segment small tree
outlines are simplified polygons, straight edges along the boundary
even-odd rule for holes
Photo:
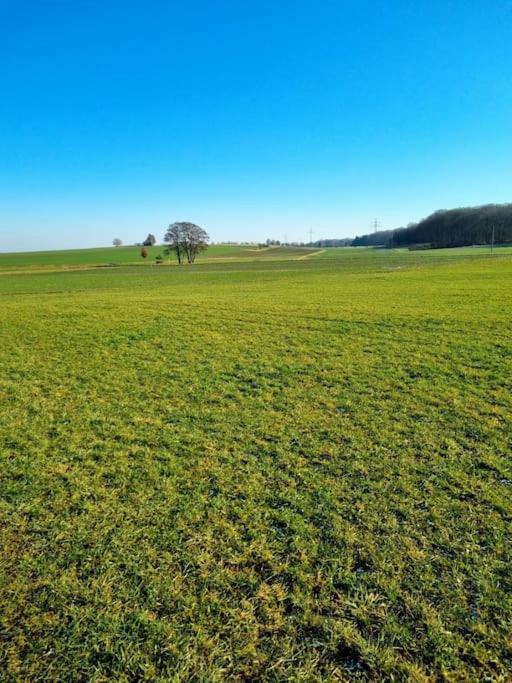
[[[114,238],[112,242],[113,246],[118,247],[122,245],[123,243],[121,239],[119,238]]]
[[[151,232],[143,242],[142,245],[146,247],[150,246],[154,246],[156,243],[156,238]]]
[[[140,254],[143,259],[146,259],[148,255],[148,253],[145,247],[143,246],[141,249]]]
[[[190,265],[195,261],[197,254],[207,249],[209,240],[208,234],[201,228],[194,224],[186,222],[177,222],[170,225],[169,226],[163,240],[169,245],[166,251],[167,254],[174,252],[180,265],[186,258]]]

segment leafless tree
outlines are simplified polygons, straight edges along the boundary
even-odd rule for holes
[[[165,250],[166,255],[170,255],[174,250],[179,264],[181,264],[183,259],[183,250],[182,246],[183,242],[183,236],[181,227],[182,223],[174,223],[169,226],[164,236],[164,242],[170,245]]]
[[[166,251],[169,254],[174,252],[180,265],[186,259],[190,265],[194,262],[199,253],[207,249],[209,240],[208,234],[201,228],[193,223],[185,222],[177,222],[170,225],[169,226],[163,240],[169,245]]]

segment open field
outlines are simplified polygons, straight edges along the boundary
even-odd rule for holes
[[[482,250],[391,251],[362,249],[329,250],[300,259],[296,252],[256,259],[227,250],[191,267],[128,266],[45,273],[48,266],[99,265],[102,260],[0,255],[0,364],[0,681],[319,681],[323,680],[508,681],[512,678],[512,571],[512,250],[500,249],[492,258]],[[30,267],[42,272],[5,272]]]
[[[163,255],[166,262],[174,263],[174,257],[169,258],[164,255],[165,246],[157,245],[153,247],[146,247],[148,255],[145,260],[140,255],[141,247],[130,246],[38,252],[0,253],[0,272],[31,269],[68,269],[93,266],[147,265],[154,265],[156,255]],[[213,245],[204,253],[199,254],[198,261],[205,262],[224,259],[229,260],[266,260],[270,259],[275,260],[304,257],[317,253],[319,249],[276,247],[253,247],[233,245]]]
[[[490,247],[447,249],[440,249],[418,252],[401,249],[388,250],[363,247],[331,248],[258,247],[221,244],[210,246],[206,252],[198,255],[198,262],[237,261],[255,261],[308,259],[337,260],[341,258],[346,265],[352,265],[362,260],[363,268],[374,259],[384,259],[390,267],[395,262],[404,262],[408,265],[425,263],[425,259],[431,261],[458,260],[462,257],[467,258],[479,258],[490,255]],[[38,252],[0,253],[0,273],[33,270],[65,270],[87,268],[93,266],[99,267],[137,265],[154,266],[156,255],[163,255],[164,246],[147,247],[148,256],[145,260],[140,257],[140,247],[129,246]],[[495,248],[495,255],[512,255],[512,246]],[[175,259],[165,257],[164,265],[175,265]]]
[[[400,258],[419,259],[417,263],[429,262],[448,259],[459,261],[460,257],[469,258],[478,258],[491,255],[491,248],[487,246],[479,246],[475,247],[468,247],[420,250],[410,250],[406,248],[386,249],[388,248],[354,247],[326,248],[317,257],[325,259],[341,258],[345,259],[366,259],[373,258],[384,259],[390,263],[395,259]],[[512,255],[512,246],[494,246],[493,255]]]
[[[153,247],[146,247],[149,256],[144,260],[140,255],[141,247],[129,246],[37,252],[0,253],[0,270],[19,268],[29,268],[93,266],[143,264],[153,264],[156,256],[163,253],[165,246],[158,245]],[[230,255],[240,251],[240,247],[228,245],[215,245],[210,247],[207,253],[207,258],[216,258]]]

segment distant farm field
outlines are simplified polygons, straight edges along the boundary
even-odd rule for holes
[[[72,250],[63,250],[40,252],[0,253],[0,271],[22,269],[53,269],[60,268],[67,269],[75,267],[101,266],[138,265],[155,265],[155,258],[159,255],[163,257],[165,263],[175,263],[175,258],[165,255],[165,245],[156,245],[152,247],[146,247],[147,257],[143,258],[141,254],[141,247],[127,246]],[[206,252],[198,254],[198,262],[206,262],[213,260],[276,260],[305,257],[317,253],[321,250],[314,248],[270,247],[228,245],[211,245]]]
[[[22,268],[63,267],[101,265],[153,264],[157,255],[164,255],[165,246],[145,247],[148,255],[146,259],[141,258],[141,247],[131,246],[111,247],[87,249],[49,251],[38,252],[0,253],[0,271],[4,269]],[[227,256],[240,251],[240,247],[228,245],[215,245],[210,247],[207,253],[208,258]]]
[[[416,252],[363,249],[266,251],[253,258],[248,248],[218,246],[192,267],[162,266],[142,263],[135,248],[0,256],[0,681],[509,681],[512,677],[512,249]]]

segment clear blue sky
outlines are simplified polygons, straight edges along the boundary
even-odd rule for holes
[[[311,227],[315,237],[341,237],[368,232],[376,216],[387,229],[416,220],[439,208],[512,200],[512,2],[504,0],[257,1],[53,0],[0,0],[0,251],[105,245],[118,235],[127,243],[142,240],[149,230],[161,238],[168,222],[190,219],[204,227],[214,240],[258,240],[268,237],[306,240]]]

